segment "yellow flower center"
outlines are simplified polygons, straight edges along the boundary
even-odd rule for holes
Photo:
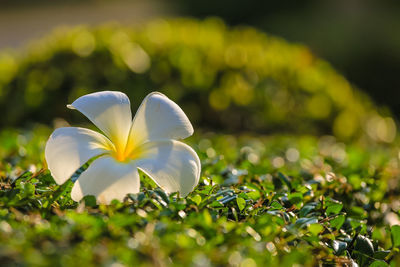
[[[126,155],[125,150],[126,149],[118,149],[118,150],[116,149],[113,154],[114,158],[119,161],[124,162],[128,157],[128,155]]]
[[[127,147],[125,146],[116,146],[112,154],[115,159],[121,162],[126,162],[130,160],[137,159],[142,156],[143,156],[143,150],[140,146],[136,147],[133,149],[127,149]]]

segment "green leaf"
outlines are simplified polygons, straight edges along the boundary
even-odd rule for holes
[[[240,211],[241,211],[245,208],[246,204],[246,202],[243,198],[239,197],[237,197],[236,200],[238,206]]]
[[[341,228],[345,221],[345,217],[344,215],[340,215],[330,221],[330,226],[334,228],[339,229]]]
[[[328,216],[332,215],[337,214],[342,210],[343,206],[343,204],[339,203],[329,203],[331,204],[327,204],[326,215]]]
[[[261,197],[260,192],[258,191],[252,191],[247,193],[248,198],[250,198],[256,201]]]
[[[280,210],[284,207],[279,203],[280,202],[274,201],[270,204],[271,208],[279,210]]]
[[[390,266],[384,261],[380,260],[376,260],[370,264],[369,267],[385,267]]]
[[[313,223],[315,224],[310,224],[309,226],[309,230],[311,234],[315,236],[317,235],[324,229],[323,226],[317,223]]]
[[[35,191],[35,186],[33,184],[29,183],[21,183],[21,196],[26,198],[34,195]]]
[[[289,194],[288,198],[291,204],[295,205],[298,204],[302,203],[303,199],[303,197],[302,193],[298,192],[293,193]]]
[[[213,201],[209,206],[213,208],[218,207],[224,207],[224,205],[218,201]]]
[[[194,196],[190,199],[195,203],[197,204],[195,205],[200,205],[200,204],[202,200],[201,196],[198,194]]]
[[[356,243],[354,249],[366,255],[372,255],[374,254],[374,250],[372,242],[367,238],[361,235],[360,234],[357,238]]]
[[[288,177],[282,173],[280,172],[278,172],[278,176],[280,180],[288,186],[289,190],[292,190],[292,185]]]
[[[91,207],[93,207],[97,205],[96,200],[96,198],[92,195],[88,195],[83,198],[86,206]]]
[[[309,225],[318,223],[318,219],[314,217],[310,217],[312,218],[302,218],[298,219],[295,223],[295,225],[300,227],[304,227]]]
[[[395,225],[391,227],[391,235],[393,247],[399,247],[400,245],[400,225]]]
[[[236,210],[233,206],[231,209],[233,215],[235,219],[235,221],[238,221],[239,220],[237,211]]]
[[[374,258],[377,259],[384,260],[386,257],[387,256],[389,255],[391,251],[389,250],[383,250],[381,251],[376,251],[374,254]]]
[[[250,199],[249,198],[249,197],[246,193],[242,192],[239,194],[238,193],[238,197],[240,197],[246,200]]]
[[[347,243],[342,241],[337,240],[333,240],[332,243],[332,247],[334,251],[335,255],[342,255],[342,254],[345,250],[347,247]]]
[[[153,191],[164,201],[164,202],[168,204],[169,203],[169,199],[166,193],[162,190],[158,188]]]
[[[317,203],[313,202],[311,203],[309,203],[303,206],[299,213],[300,218],[301,217],[304,217],[312,211],[316,209]]]
[[[374,250],[372,242],[367,238],[361,235],[359,235],[356,240],[356,242],[354,248],[353,253],[356,258],[359,265],[361,266],[365,266],[370,262],[372,257],[374,254]]]

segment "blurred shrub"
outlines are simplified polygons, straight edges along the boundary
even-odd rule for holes
[[[278,38],[269,36],[254,29],[244,27],[229,29],[218,18],[199,21],[188,19],[179,19],[169,21],[159,20],[137,28],[114,25],[108,25],[93,29],[84,27],[69,29],[59,29],[51,35],[31,45],[18,58],[6,53],[0,54],[0,126],[23,125],[30,121],[50,122],[57,116],[72,121],[82,117],[76,112],[68,111],[64,106],[81,95],[100,90],[122,90],[133,99],[133,107],[137,107],[145,95],[151,91],[159,90],[178,102],[196,125],[229,131],[286,132],[322,134],[333,134],[342,139],[364,136],[365,131],[371,138],[385,142],[392,142],[396,134],[396,125],[391,117],[379,115],[375,106],[368,97],[353,88],[345,78],[339,74],[326,62],[317,58],[304,46],[290,44]]]

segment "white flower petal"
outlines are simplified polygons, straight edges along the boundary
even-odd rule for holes
[[[110,139],[118,149],[122,149],[126,144],[131,126],[132,116],[129,99],[123,92],[107,91],[103,91],[82,96],[76,100],[70,105],[68,105],[69,108],[78,110],[82,113],[110,138]]]
[[[149,176],[164,190],[168,193],[176,192],[180,192],[181,196],[185,196],[193,190],[198,183],[201,169],[201,163],[196,153],[192,148],[181,142],[172,140],[151,141],[140,147],[142,158],[136,161],[135,165]]]
[[[127,150],[131,149],[149,140],[172,139],[182,139],[192,135],[193,133],[193,128],[188,118],[179,106],[163,94],[155,92],[148,95],[141,104],[133,120]]]
[[[79,202],[85,195],[95,195],[98,204],[109,204],[114,199],[122,201],[128,193],[139,193],[140,180],[136,165],[131,164],[122,163],[109,156],[104,156],[95,160],[80,176],[73,187],[71,194],[72,199]]]
[[[62,184],[79,168],[90,159],[101,154],[109,152],[113,146],[107,138],[101,134],[91,130],[83,128],[69,127],[55,129],[46,144],[45,151],[45,157],[50,171],[53,177],[58,184]]]

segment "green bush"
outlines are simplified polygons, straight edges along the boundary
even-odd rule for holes
[[[317,58],[304,46],[289,44],[283,40],[262,33],[252,28],[243,27],[228,29],[218,18],[199,21],[188,19],[178,19],[169,21],[160,20],[138,27],[125,27],[117,25],[108,25],[96,28],[79,27],[71,29],[59,29],[51,35],[31,45],[17,56],[12,56],[9,51],[0,55],[0,114],[0,126],[24,126],[28,121],[50,122],[57,116],[72,121],[82,117],[73,112],[67,112],[65,104],[86,93],[101,90],[118,90],[126,92],[134,101],[133,105],[137,107],[141,99],[150,91],[159,90],[180,104],[196,125],[229,131],[284,132],[322,134],[332,134],[344,140],[366,135],[378,141],[392,142],[396,134],[396,125],[388,112],[379,113],[370,99],[352,86],[326,62]]]

